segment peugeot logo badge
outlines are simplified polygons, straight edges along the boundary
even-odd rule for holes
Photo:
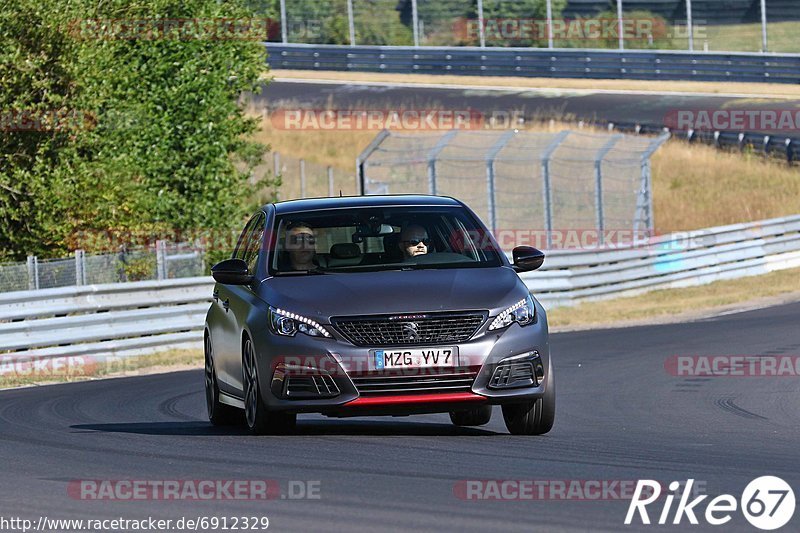
[[[408,340],[418,340],[418,324],[415,322],[402,322],[402,328],[403,336]]]

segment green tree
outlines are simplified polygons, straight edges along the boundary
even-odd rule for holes
[[[237,33],[226,33],[220,19],[247,21],[253,13],[238,2],[207,0],[110,0],[100,3],[89,0],[14,0],[13,8],[4,8],[0,20],[2,75],[0,98],[3,110],[20,109],[33,112],[63,109],[90,118],[76,127],[34,132],[1,131],[0,173],[0,256],[19,258],[29,252],[60,254],[75,245],[86,245],[75,235],[102,234],[105,230],[162,233],[203,229],[222,231],[239,226],[254,193],[247,180],[267,148],[248,140],[257,127],[255,120],[244,115],[241,94],[258,90],[266,59],[257,23],[246,39],[240,23]],[[111,19],[144,24],[127,28],[108,24]],[[204,22],[202,27],[183,22],[192,19]]]

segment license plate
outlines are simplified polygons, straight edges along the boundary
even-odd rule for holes
[[[434,348],[390,349],[371,350],[375,370],[406,368],[452,367],[457,365],[458,352],[457,347],[435,347]]]

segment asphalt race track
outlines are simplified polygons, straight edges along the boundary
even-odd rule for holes
[[[66,518],[166,518],[252,515],[269,516],[271,531],[371,531],[378,529],[425,531],[510,531],[621,530],[627,509],[626,501],[478,501],[456,498],[454,490],[462,480],[634,480],[651,477],[664,483],[691,478],[702,482],[708,495],[729,493],[738,498],[749,480],[764,475],[779,475],[797,490],[800,485],[800,387],[797,377],[742,377],[678,378],[665,371],[665,360],[674,355],[800,355],[799,303],[689,323],[556,334],[551,339],[557,370],[558,404],[555,429],[544,437],[513,437],[507,434],[498,410],[489,425],[478,429],[455,428],[445,414],[400,418],[328,419],[316,416],[300,417],[296,436],[253,437],[238,429],[213,429],[206,421],[201,370],[4,391],[0,392],[0,458],[2,462],[2,516]],[[267,501],[87,501],[68,494],[69,481],[78,480],[265,479],[277,481],[285,498],[290,481],[319,481],[319,499],[275,499]],[[755,531],[738,511],[725,527],[695,526],[690,530]],[[627,530],[677,530],[676,526],[644,526],[638,522]],[[797,515],[784,530],[797,530]],[[656,521],[661,506],[650,512]]]
[[[404,109],[425,110],[436,109],[459,110],[477,110],[488,116],[499,112],[498,118],[517,113],[529,118],[561,118],[591,121],[649,125],[660,127],[666,124],[675,125],[678,111],[751,110],[797,110],[797,101],[765,98],[709,95],[620,93],[562,89],[538,90],[490,90],[475,88],[394,87],[375,84],[322,83],[287,81],[273,81],[262,89],[262,94],[253,96],[256,107],[330,109],[376,109],[383,110]],[[756,131],[783,136],[797,136],[797,130],[777,131],[757,126]],[[275,71],[273,75],[280,76],[280,71]]]

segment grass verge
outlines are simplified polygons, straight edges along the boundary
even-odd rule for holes
[[[122,358],[112,356],[106,359],[76,356],[41,360],[41,367],[32,361],[23,359],[15,362],[5,361],[0,362],[0,389],[32,385],[80,381],[108,377],[118,377],[150,374],[194,368],[203,368],[203,351],[195,349],[181,349],[179,350],[167,350],[153,354]]]
[[[658,290],[636,296],[601,301],[587,302],[571,307],[558,307],[547,312],[549,327],[565,330],[598,327],[610,327],[646,323],[688,320],[723,312],[778,304],[785,299],[800,300],[800,286],[797,281],[800,274],[800,269],[788,269],[757,276],[721,281],[694,287]]]
[[[543,89],[569,89],[595,91],[676,92],[682,93],[735,94],[791,99],[800,97],[800,86],[788,84],[772,83],[703,82],[687,81],[633,80],[610,80],[508,77],[440,75],[424,74],[400,74],[272,69],[266,77],[302,79],[321,79],[363,82],[405,83],[501,87],[511,90],[520,88]]]

